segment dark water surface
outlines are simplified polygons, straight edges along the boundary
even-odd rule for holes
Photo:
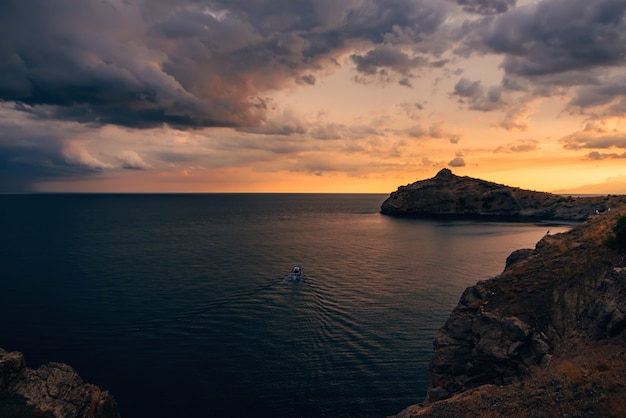
[[[506,257],[515,249],[531,247],[546,233],[547,225],[394,219],[377,213],[385,195],[211,194],[199,195],[0,195],[0,347],[23,352],[31,368],[52,360],[71,364],[85,380],[110,390],[118,401],[122,417],[209,417],[213,416],[340,417],[382,417],[396,412],[423,399],[428,383],[428,367],[434,334],[445,321],[465,287],[502,272]],[[307,278],[300,283],[284,280],[294,263],[302,263]],[[549,226],[553,233],[565,231],[568,226]]]

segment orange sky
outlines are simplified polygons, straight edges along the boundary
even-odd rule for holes
[[[444,166],[454,173],[535,190],[569,193],[626,193],[626,77],[626,6],[605,0],[591,4],[582,0],[519,0],[380,2],[361,0],[355,3],[295,1],[286,9],[260,6],[258,1],[240,4],[219,1],[152,8],[146,3],[84,1],[77,8],[30,10],[14,4],[5,15],[0,33],[7,40],[5,81],[0,87],[0,192],[283,192],[388,193],[405,184],[434,176]],[[54,38],[65,39],[73,48],[64,48],[22,28],[36,21]],[[90,26],[102,29],[100,37],[89,35]],[[27,66],[14,57],[30,57]]]

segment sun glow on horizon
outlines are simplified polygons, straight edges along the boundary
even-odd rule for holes
[[[534,190],[598,190],[626,193],[626,134],[623,45],[626,19],[607,24],[602,15],[624,16],[626,6],[620,2],[598,0],[604,14],[588,13],[585,2],[568,3],[569,13],[562,13],[564,0],[442,2],[438,0],[352,3],[348,2],[295,3],[286,9],[264,7],[256,0],[235,3],[218,0],[204,8],[189,0],[150,8],[149,3],[125,4],[84,0],[79,9],[46,7],[35,10],[17,4],[7,11],[6,25],[0,25],[5,45],[0,51],[7,75],[0,85],[0,192],[23,191],[277,192],[388,193],[398,186],[429,178],[446,166],[457,174]],[[65,43],[48,43],[27,28],[34,27]],[[31,68],[13,57],[47,57]],[[585,55],[575,48],[580,39],[589,39]],[[101,28],[97,42],[85,28]],[[569,17],[579,16],[575,29]]]

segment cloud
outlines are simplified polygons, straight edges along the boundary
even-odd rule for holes
[[[290,111],[285,111],[281,114],[275,115],[259,123],[259,125],[252,127],[242,127],[237,130],[244,132],[268,135],[284,135],[303,134],[308,131],[307,123]]]
[[[103,162],[95,157],[89,152],[84,143],[71,141],[67,143],[63,151],[63,155],[68,163],[87,167],[94,170],[100,170],[113,168],[113,165]]]
[[[488,111],[505,110],[507,115],[500,125],[508,130],[525,130],[528,126],[527,121],[520,119],[526,102],[530,103],[539,98],[572,97],[565,109],[570,110],[594,111],[596,115],[611,116],[623,115],[626,110],[626,83],[623,74],[626,69],[626,3],[622,1],[602,0],[591,2],[584,0],[542,0],[513,8],[514,3],[505,2],[500,6],[505,12],[498,12],[497,2],[458,0],[459,4],[466,6],[464,10],[489,15],[464,22],[456,33],[459,44],[455,51],[460,56],[467,57],[478,54],[502,57],[500,67],[504,74],[499,86],[486,88],[480,80],[459,79],[452,94],[456,96],[472,110]],[[483,5],[488,13],[481,12]]]
[[[261,0],[239,1],[215,0],[209,3],[194,1],[140,0],[136,2],[87,0],[68,0],[58,5],[42,0],[28,0],[23,2],[9,1],[0,6],[0,37],[4,40],[0,53],[0,100],[28,105],[37,117],[95,124],[111,124],[143,129],[166,125],[180,129],[208,127],[229,127],[252,128],[261,125],[269,110],[263,106],[264,96],[272,91],[297,84],[315,85],[316,74],[336,67],[338,58],[355,46],[370,46],[371,52],[354,59],[358,70],[366,73],[376,68],[388,68],[406,76],[414,66],[422,64],[420,58],[411,58],[385,42],[385,36],[401,31],[409,37],[395,42],[417,42],[436,31],[444,21],[449,9],[445,4],[424,0],[393,0],[388,2],[347,0],[340,2],[304,0],[266,2]]]
[[[626,152],[620,154],[614,153],[602,153],[595,151],[588,154],[587,153],[587,158],[591,160],[617,159],[626,159]]]
[[[457,155],[456,157],[451,160],[448,164],[448,166],[453,167],[462,167],[466,166],[466,164],[464,158],[463,159],[462,155]]]
[[[471,13],[475,13],[483,15],[490,15],[503,13],[509,10],[510,8],[515,7],[516,0],[457,0],[457,3],[462,6],[464,11]]]
[[[42,180],[116,175],[141,176],[172,170],[196,172],[227,167],[274,170],[293,169],[293,160],[308,160],[312,174],[340,170],[353,173],[388,164],[410,171],[425,154],[441,165],[464,133],[479,124],[514,131],[530,129],[535,109],[556,113],[578,129],[582,117],[594,126],[565,136],[561,145],[567,150],[585,150],[588,159],[605,160],[621,157],[624,144],[623,124],[615,122],[611,130],[599,123],[626,114],[626,3],[615,0],[382,0],[177,0],[68,0],[56,3],[43,0],[7,1],[0,3],[0,190],[27,190]],[[505,139],[495,152],[520,155],[540,149],[538,141]],[[482,129],[471,145],[485,149]],[[452,166],[466,165],[460,153],[448,163]],[[468,110],[497,113],[471,117],[462,114]],[[364,85],[347,85],[351,79]]]
[[[414,125],[404,131],[406,135],[412,138],[420,138],[427,137],[428,135],[428,129],[421,125]]]
[[[503,108],[504,104],[502,97],[503,88],[499,86],[485,87],[483,86],[481,81],[472,81],[466,78],[461,78],[454,87],[454,91],[452,94],[459,97],[461,102],[468,102],[470,110],[489,111]]]
[[[364,54],[352,54],[350,57],[356,66],[356,70],[363,76],[367,77],[378,76],[382,77],[383,81],[389,81],[390,77],[390,72],[395,73],[400,75],[399,84],[407,87],[411,87],[411,83],[410,78],[415,77],[414,71],[421,68],[441,66],[446,64],[446,60],[431,62],[428,58],[418,55],[411,55],[401,49],[390,44],[382,44]]]
[[[85,150],[81,150],[79,145],[70,145],[67,137],[78,137],[86,133],[82,126],[50,121],[39,121],[30,114],[25,112],[16,111],[9,105],[5,103],[0,103],[0,192],[30,192],[35,191],[34,184],[45,179],[65,179],[81,177],[91,177],[100,173],[107,167],[106,163],[93,157]]]
[[[455,144],[459,143],[461,139],[461,135],[446,128],[444,122],[437,122],[427,126],[420,124],[415,124],[406,129],[397,131],[398,134],[412,138],[418,139],[422,138],[441,139],[447,139],[450,143]]]
[[[146,170],[152,167],[143,160],[143,159],[137,152],[130,150],[123,150],[118,153],[115,157],[117,161],[121,164],[121,168],[125,169],[136,170]]]
[[[304,84],[311,85],[315,85],[316,81],[317,81],[315,76],[311,74],[305,74],[301,76],[300,77],[296,82],[300,82]]]
[[[430,125],[428,131],[428,135],[432,138],[438,139],[442,138],[447,139],[450,143],[455,144],[459,143],[461,139],[461,135],[458,133],[450,130],[445,126],[444,122],[438,122]]]
[[[576,93],[569,103],[569,107],[585,110],[595,108],[605,108],[598,113],[603,116],[616,116],[621,117],[626,111],[626,77],[620,76],[614,78],[606,77],[594,81],[577,89]]]
[[[403,110],[407,117],[414,120],[418,120],[421,119],[421,111],[424,110],[424,103],[411,103],[405,102],[398,104],[398,107]]]
[[[615,147],[616,148],[626,148],[626,133],[619,133],[599,135],[597,136],[590,135],[584,132],[576,133],[568,136],[563,139],[564,143],[565,143],[564,148],[572,150],[587,149],[607,149]]]
[[[344,124],[327,123],[325,124],[321,124],[314,128],[310,131],[310,135],[315,139],[324,140],[336,140],[341,139],[347,137],[348,129]]]
[[[565,149],[571,150],[590,149],[602,149],[619,148],[626,149],[626,133],[621,131],[608,129],[600,123],[588,123],[583,130],[564,137],[561,140]]]
[[[626,2],[611,0],[598,0],[590,3],[586,0],[544,0],[534,5],[517,8],[493,18],[487,18],[465,28],[472,31],[467,40],[474,47],[504,55],[502,66],[506,73],[529,77],[573,71],[589,70],[596,67],[623,66],[626,49]]]
[[[62,176],[64,172],[67,175],[84,175],[84,172],[79,173],[73,170],[54,149],[48,149],[41,147],[37,148],[28,146],[14,146],[8,147],[3,144],[0,148],[0,193],[23,192],[35,191],[32,186],[34,182],[38,181],[44,178],[57,177]]]
[[[531,152],[535,151],[539,149],[539,142],[535,140],[529,139],[521,139],[503,146],[497,147],[494,151],[494,153],[520,153]]]

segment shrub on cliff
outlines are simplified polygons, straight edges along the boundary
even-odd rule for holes
[[[613,229],[615,233],[618,248],[626,248],[626,215],[622,215],[618,220],[616,225]]]
[[[615,235],[610,237],[606,244],[611,248],[616,249],[626,249],[626,215],[621,215],[618,219],[616,224],[613,229]]]

